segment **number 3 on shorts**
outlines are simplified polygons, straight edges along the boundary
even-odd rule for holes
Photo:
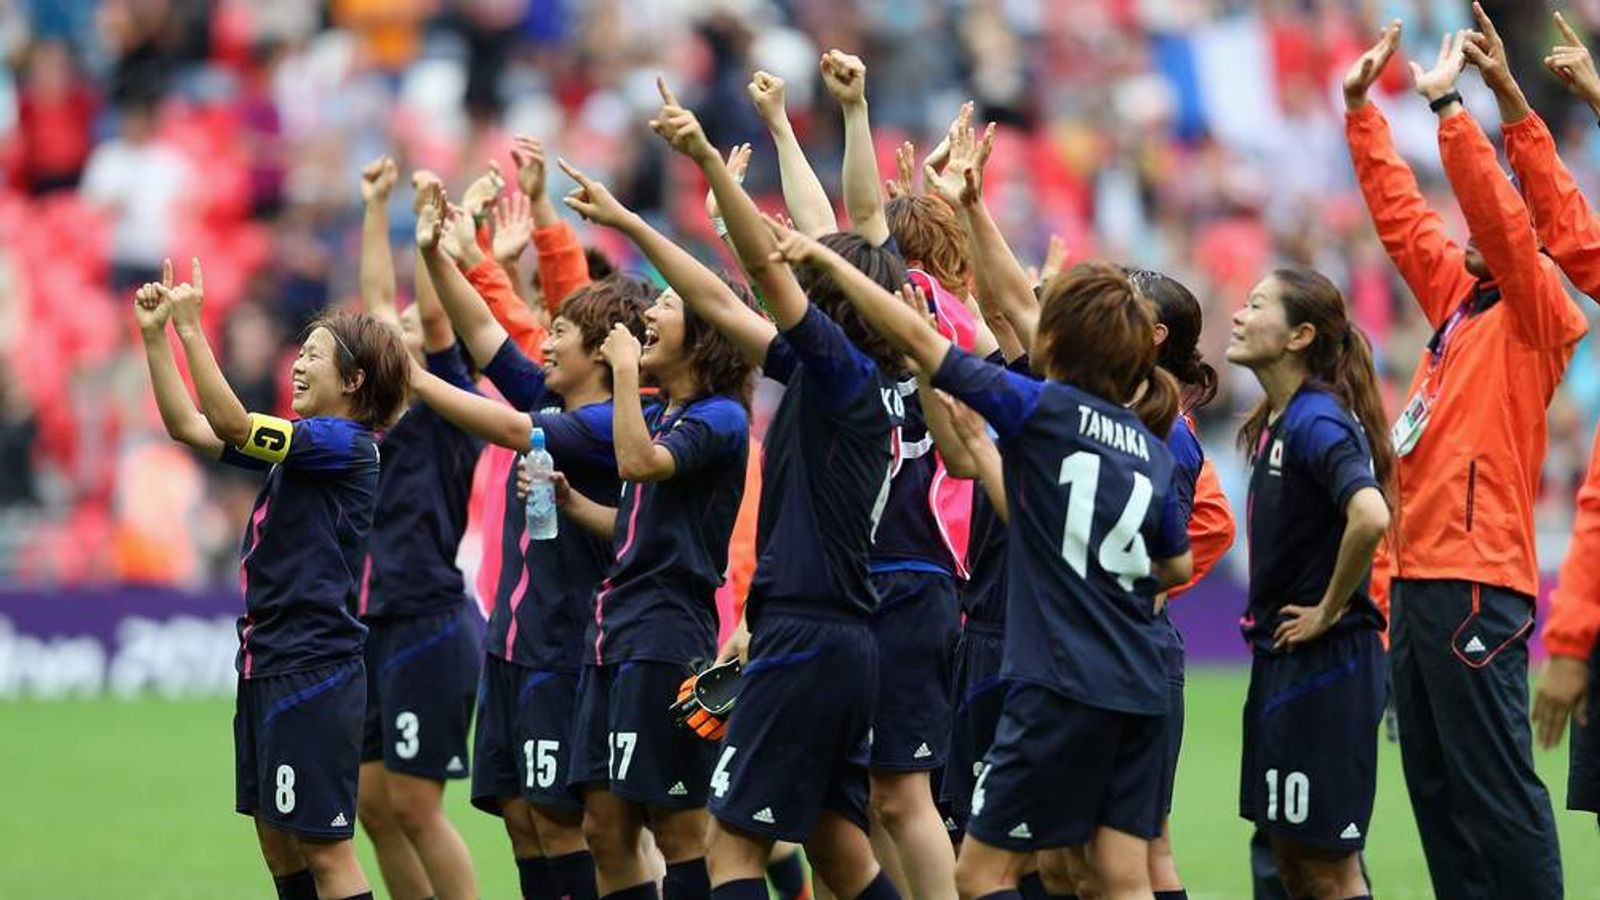
[[[637,743],[637,732],[610,732],[610,742],[609,767],[611,781],[625,781],[631,764],[631,760]]]
[[[732,759],[737,751],[737,747],[731,746],[725,746],[714,769],[710,779],[709,785],[715,796],[720,798],[724,796],[731,785],[728,769]]]
[[[275,775],[276,792],[275,797],[275,804],[279,814],[292,814],[296,804],[296,798],[294,790],[295,782],[295,773],[293,768],[285,763],[277,768]]]

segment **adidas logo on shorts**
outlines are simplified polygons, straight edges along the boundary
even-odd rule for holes
[[[347,827],[349,823],[345,815],[341,812],[339,812],[330,823],[330,827]]]
[[[674,784],[667,792],[669,796],[685,796],[687,792],[685,785],[681,781]]]
[[[775,824],[775,818],[770,808],[763,808],[752,815],[752,820],[766,824]]]
[[[1032,839],[1033,835],[1029,826],[1026,822],[1020,823],[1008,832],[1009,837],[1017,839]]]
[[[1465,652],[1470,653],[1486,653],[1486,648],[1478,635],[1473,635],[1465,646]]]
[[[913,754],[913,759],[920,759],[929,757],[934,755],[928,745],[924,742],[917,748]]]
[[[446,768],[448,772],[459,772],[463,771],[465,767],[463,762],[459,756],[453,756],[449,761]]]
[[[1361,831],[1355,823],[1351,822],[1340,834],[1340,838],[1344,840],[1356,840],[1362,837]]]

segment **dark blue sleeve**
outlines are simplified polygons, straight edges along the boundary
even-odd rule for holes
[[[656,438],[655,443],[665,447],[672,456],[676,467],[675,477],[718,465],[734,462],[749,449],[748,417],[742,405],[721,396],[694,403],[667,431]]]
[[[878,382],[878,369],[876,363],[849,340],[840,326],[823,313],[817,306],[811,304],[801,321],[782,335],[805,369],[808,378],[815,381],[814,395],[825,411],[836,412],[850,405],[864,390]]]
[[[426,365],[429,372],[455,387],[473,393],[479,393],[471,377],[459,344],[454,344],[442,351],[426,353]]]
[[[1312,477],[1324,491],[1336,508],[1342,510],[1352,495],[1364,487],[1380,488],[1374,473],[1371,455],[1355,426],[1345,418],[1328,415],[1319,415],[1311,420],[1299,434],[1296,449],[1305,461]]]
[[[547,448],[558,469],[583,466],[614,470],[616,466],[612,427],[613,408],[610,402],[589,404],[577,410],[554,413],[530,413],[531,424],[544,430]]]
[[[511,339],[507,338],[487,365],[483,367],[483,372],[511,405],[520,410],[534,410],[543,405],[548,395],[542,369],[521,351]]]
[[[799,359],[783,335],[779,334],[769,343],[763,365],[763,375],[785,385],[786,386],[800,364]]]
[[[243,469],[258,471],[263,471],[270,468],[271,463],[245,455],[232,446],[225,444],[219,461],[228,465]]]
[[[1014,373],[1003,367],[988,363],[961,349],[952,345],[932,380],[934,386],[956,396],[983,416],[1003,441],[1018,435],[1036,408],[1044,387],[1042,382]]]
[[[1017,374],[1037,379],[1031,368],[1031,361],[1029,355],[1025,353],[1008,363],[1003,362],[1003,354],[996,350],[996,354],[1001,356],[1001,364]]]
[[[340,472],[358,465],[371,463],[375,460],[376,446],[369,433],[361,426],[352,420],[330,417],[315,417],[294,421],[291,441],[282,462],[286,470],[303,472],[326,473]]]
[[[1146,544],[1149,558],[1159,560],[1181,556],[1191,548],[1187,528],[1187,517],[1176,490],[1168,488],[1155,533],[1146,535]],[[1174,470],[1174,481],[1179,476]]]
[[[1167,444],[1174,461],[1171,490],[1180,506],[1180,511],[1185,529],[1191,517],[1197,480],[1204,460],[1203,449],[1181,414],[1174,422]]]

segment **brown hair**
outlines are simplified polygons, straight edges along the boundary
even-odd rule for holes
[[[704,318],[698,315],[691,304],[684,302],[684,343],[690,365],[702,395],[722,395],[737,398],[748,410],[754,385],[753,373],[756,367],[736,344]],[[730,277],[728,273],[719,271],[718,275],[740,301],[751,310],[761,311],[752,293],[744,284]]]
[[[1043,285],[1038,331],[1032,355],[1035,370],[1121,406],[1140,396],[1134,410],[1153,433],[1165,440],[1178,413],[1178,388],[1172,376],[1156,366],[1155,313],[1119,267],[1103,262],[1081,263]]]
[[[622,323],[641,341],[644,333],[643,313],[661,291],[648,279],[627,273],[615,273],[575,289],[561,304],[559,316],[572,323],[579,331],[582,348],[587,353],[593,353],[601,347],[615,323]]]
[[[346,383],[360,374],[362,382],[350,396],[350,418],[371,430],[380,430],[391,424],[399,414],[408,396],[410,359],[398,329],[367,314],[342,311],[322,316],[312,322],[305,331],[308,336],[318,328],[327,329],[335,338],[334,358],[339,376]]]
[[[1375,474],[1392,508],[1395,500],[1391,490],[1398,461],[1391,443],[1369,339],[1347,317],[1344,299],[1338,288],[1326,277],[1308,268],[1277,269],[1271,276],[1280,286],[1279,296],[1289,327],[1309,324],[1316,330],[1312,342],[1302,353],[1312,383],[1334,395],[1359,421],[1371,448]],[[1253,409],[1239,431],[1239,447],[1248,454],[1253,454],[1271,412],[1265,399]]]
[[[904,258],[909,263],[927,271],[948,291],[964,298],[970,290],[971,268],[966,237],[953,211],[942,199],[926,195],[909,195],[890,200],[885,207],[889,228]]]
[[[903,366],[900,355],[887,340],[865,322],[847,296],[826,271],[815,265],[803,264],[795,268],[796,279],[807,298],[840,327],[855,346],[870,357],[886,372],[898,372]],[[842,231],[820,236],[819,242],[842,257],[890,293],[897,293],[906,281],[906,269],[900,258],[886,248],[874,246],[859,235]]]
[[[1166,327],[1168,336],[1158,349],[1157,365],[1172,374],[1180,384],[1183,408],[1190,411],[1204,407],[1214,399],[1218,389],[1218,375],[1213,367],[1205,363],[1198,349],[1198,342],[1202,327],[1202,310],[1199,302],[1188,288],[1168,275],[1150,270],[1130,269],[1128,274],[1135,287],[1154,305],[1158,323]]]

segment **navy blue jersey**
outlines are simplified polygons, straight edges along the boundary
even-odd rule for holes
[[[887,500],[891,467],[891,437],[898,394],[873,360],[853,345],[838,325],[813,305],[799,323],[770,342],[764,364],[765,374],[787,386],[764,441],[763,481],[757,531],[757,563],[747,603],[753,615],[766,602],[796,602],[826,606],[865,616],[875,610],[879,601],[868,579],[868,556],[877,522]]]
[[[969,621],[1002,626],[1005,621],[1005,599],[1007,528],[982,485],[974,484],[968,551],[969,578],[959,589],[962,610]],[[997,351],[987,358],[991,364],[1002,365],[1022,375],[1029,375],[1028,358],[1023,356],[1007,365],[1001,352]]]
[[[1281,608],[1286,605],[1314,606],[1320,601],[1332,575],[1346,524],[1344,509],[1349,499],[1361,488],[1378,488],[1369,442],[1359,423],[1330,392],[1308,384],[1297,392],[1283,412],[1263,433],[1254,452],[1247,510],[1250,569],[1249,606],[1240,626],[1256,653],[1271,653]],[[1382,629],[1384,621],[1371,598],[1365,577],[1332,632],[1355,628]]]
[[[1174,463],[1171,482],[1173,495],[1178,506],[1180,519],[1187,531],[1192,515],[1196,485],[1204,460],[1204,452],[1187,417],[1180,414],[1175,420],[1166,442]],[[1169,660],[1180,660],[1184,644],[1181,633],[1170,619],[1169,609],[1164,606],[1159,616],[1168,632],[1169,646],[1176,655],[1169,656]],[[1181,662],[1174,662],[1173,666],[1181,666]]]
[[[952,574],[953,561],[932,509],[931,494],[937,467],[933,437],[928,431],[917,390],[917,379],[901,378],[895,385],[900,422],[894,441],[896,459],[888,496],[870,555],[872,572],[890,571],[908,568]]]
[[[250,432],[242,448],[225,447],[222,461],[247,468],[270,467],[241,542],[241,585],[248,613],[237,622],[240,645],[236,666],[245,678],[294,672],[360,656],[367,629],[355,617],[359,580],[377,501],[380,453],[373,433],[351,420],[320,416],[291,422],[262,414],[250,415]]]
[[[472,478],[482,442],[453,425],[419,401],[381,439],[382,460],[377,507],[358,610],[363,617],[426,615],[457,607],[466,601],[465,583],[455,558],[465,528]],[[475,390],[458,347],[426,356],[429,371],[459,388]]]
[[[526,507],[515,486],[521,462],[508,471],[501,521],[502,547],[506,548],[486,636],[486,649],[491,656],[541,670],[574,672],[584,660],[584,624],[592,618],[594,592],[612,560],[611,541],[593,534],[561,512],[557,538],[543,541],[530,541],[525,533]],[[610,400],[564,412],[560,396],[546,390],[542,370],[508,339],[484,371],[501,393],[520,408],[530,410],[530,426],[544,430],[547,450],[574,490],[603,505],[616,505],[620,489],[612,437],[613,409]]]
[[[674,459],[675,473],[663,482],[624,482],[616,520],[615,561],[595,597],[593,618],[585,636],[596,664],[641,660],[681,663],[714,655],[717,629],[715,593],[726,574],[728,549],[744,486],[749,445],[748,413],[734,398],[717,395],[696,399],[672,410],[659,402],[643,409],[654,442],[668,449]]]
[[[1188,550],[1188,539],[1171,486],[1173,462],[1169,451],[1129,410],[1060,382],[1034,380],[952,347],[934,378],[934,385],[959,397],[985,417],[998,435],[1010,513],[1004,677],[1043,685],[1085,705],[1126,713],[1153,715],[1167,712],[1168,692],[1162,656],[1165,638],[1153,608],[1157,583],[1149,561],[1180,556]]]

